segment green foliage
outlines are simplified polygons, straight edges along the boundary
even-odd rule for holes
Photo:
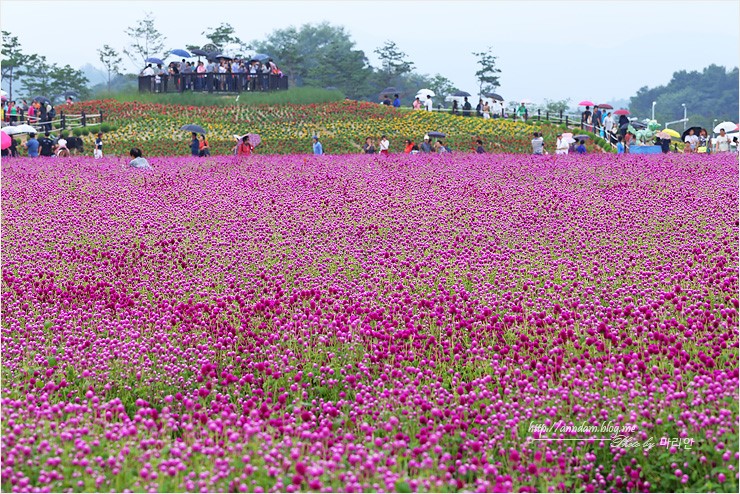
[[[492,47],[489,46],[486,51],[480,52],[473,52],[472,54],[477,57],[478,61],[477,62],[480,67],[474,74],[479,82],[479,90],[480,94],[492,92],[496,90],[500,84],[498,74],[502,71],[496,67],[496,61],[497,57],[492,54]]]
[[[222,23],[216,28],[209,28],[209,30],[202,33],[211,43],[222,49],[228,45],[237,45],[240,50],[247,51],[252,48],[237,36],[234,28],[228,23]]]
[[[106,44],[105,44],[102,49],[98,49],[99,59],[103,64],[106,69],[108,76],[108,90],[110,93],[111,87],[111,81],[112,75],[120,73],[118,70],[122,61],[122,60],[117,51],[113,48]]]
[[[129,27],[125,30],[125,34],[131,39],[130,45],[122,51],[138,66],[145,66],[145,60],[150,57],[164,54],[166,37],[157,30],[154,25],[155,20],[152,13],[148,11],[143,19],[139,20],[136,25]]]
[[[326,22],[319,24],[305,24],[299,29],[292,27],[276,30],[263,41],[253,41],[252,45],[256,51],[270,54],[288,78],[290,87],[299,87],[304,85],[312,85],[316,87],[335,87],[352,96],[362,92],[363,85],[370,73],[364,53],[354,49],[355,44],[343,27],[335,27]]]
[[[630,98],[629,111],[636,115],[647,117],[651,116],[652,102],[656,102],[655,117],[659,122],[674,121],[684,117],[682,103],[685,103],[690,126],[698,125],[711,130],[714,119],[735,121],[740,110],[740,99],[738,67],[728,71],[725,67],[712,64],[701,71],[688,72],[684,70],[675,72],[670,82],[666,85],[653,88],[643,87],[639,89],[636,95]]]
[[[344,100],[344,94],[338,90],[328,90],[310,87],[299,87],[283,91],[247,93],[241,93],[237,102],[235,96],[231,95],[192,93],[169,93],[165,94],[149,93],[140,94],[137,90],[132,90],[116,93],[111,96],[116,100],[122,102],[132,102],[170,104],[197,106],[230,106],[236,103],[242,105],[268,105],[291,104],[306,104],[325,103]]]
[[[9,90],[8,94],[10,101],[14,100],[13,93],[13,81],[19,78],[27,75],[34,69],[39,60],[38,55],[28,55],[22,52],[21,46],[17,38],[9,32],[2,30],[2,58],[1,71],[2,79],[8,81]]]
[[[374,50],[380,59],[381,63],[381,69],[378,73],[379,81],[383,86],[389,86],[393,84],[395,79],[405,74],[412,72],[414,64],[410,61],[406,60],[407,55],[397,47],[395,42],[387,40],[384,45]]]
[[[562,100],[553,100],[545,99],[545,111],[548,112],[559,115],[560,112],[565,112],[569,109],[570,98]]]

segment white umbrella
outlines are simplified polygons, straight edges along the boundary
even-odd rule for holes
[[[724,129],[727,134],[736,130],[738,126],[734,123],[730,121],[725,121],[717,125],[714,129],[714,133],[719,133],[721,129]]]
[[[416,96],[420,98],[420,99],[424,98],[425,99],[427,95],[433,97],[437,96],[436,95],[432,90],[428,89],[421,89],[417,92]]]
[[[563,133],[561,137],[565,143],[566,142],[568,144],[574,143],[575,141],[575,139],[573,137],[573,133]]]
[[[35,128],[27,124],[20,124],[22,125],[5,127],[1,130],[5,131],[9,135],[13,135],[27,133],[38,133]]]

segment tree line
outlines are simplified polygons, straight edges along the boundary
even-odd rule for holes
[[[452,81],[441,74],[421,74],[416,71],[414,61],[393,41],[389,40],[374,50],[381,63],[377,68],[371,65],[365,52],[358,48],[345,28],[324,22],[275,30],[264,39],[247,42],[241,40],[230,23],[222,23],[201,33],[207,43],[189,43],[184,47],[189,50],[206,47],[246,57],[251,53],[267,53],[273,58],[287,77],[291,87],[307,86],[337,89],[351,99],[377,101],[380,91],[387,87],[394,87],[405,96],[413,96],[420,87],[435,91],[438,100],[457,90]],[[72,90],[84,99],[89,93],[89,82],[82,72],[69,66],[61,67],[49,63],[44,56],[24,53],[17,38],[7,31],[3,31],[3,79],[8,82],[12,94],[14,82],[20,81],[21,91],[26,94],[42,94],[50,98]],[[106,43],[98,50],[99,60],[106,72],[108,91],[122,76],[122,55],[138,67],[145,68],[145,60],[151,57],[166,58],[174,47],[168,45],[166,36],[156,28],[156,20],[150,12],[124,31],[130,41],[120,52]],[[475,73],[481,94],[495,92],[499,84],[499,73],[492,47],[473,53],[479,62]]]
[[[652,88],[646,86],[639,89],[635,96],[631,97],[629,109],[632,114],[643,116],[651,114],[653,101],[655,101],[655,119],[662,123],[683,119],[684,111],[682,104],[686,104],[686,113],[689,120],[687,126],[700,126],[709,130],[714,127],[714,119],[717,123],[728,120],[735,122],[740,112],[739,72],[737,67],[729,70],[722,66],[713,64],[700,71],[675,71],[668,84]]]

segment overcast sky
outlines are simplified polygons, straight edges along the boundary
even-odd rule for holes
[[[379,65],[373,50],[390,39],[414,61],[417,72],[429,74],[441,73],[458,87],[474,94],[477,88],[474,73],[478,69],[473,52],[492,46],[502,72],[499,92],[508,100],[529,99],[535,102],[569,98],[573,104],[583,99],[603,102],[632,96],[640,87],[667,84],[675,70],[699,70],[712,63],[735,68],[740,56],[740,4],[737,0],[703,1],[634,1],[612,0],[550,1],[311,1],[192,1],[188,0],[66,1],[0,0],[0,26],[18,37],[24,52],[45,55],[50,62],[78,68],[87,63],[103,68],[95,51],[106,43],[121,51],[129,42],[123,31],[152,11],[159,31],[166,36],[167,46],[178,48],[207,42],[201,33],[224,22],[230,23],[243,41],[261,39],[276,29],[326,21],[346,28],[359,49],[363,50],[373,66]]]

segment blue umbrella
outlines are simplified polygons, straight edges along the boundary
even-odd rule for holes
[[[191,56],[187,51],[180,49],[175,49],[170,51],[171,54],[176,55],[181,57],[190,58]]]
[[[250,58],[253,60],[262,61],[266,60],[270,58],[270,56],[266,54],[257,54]]]
[[[163,66],[164,62],[164,61],[158,58],[154,57],[150,57],[145,60],[146,63],[162,64]]]

